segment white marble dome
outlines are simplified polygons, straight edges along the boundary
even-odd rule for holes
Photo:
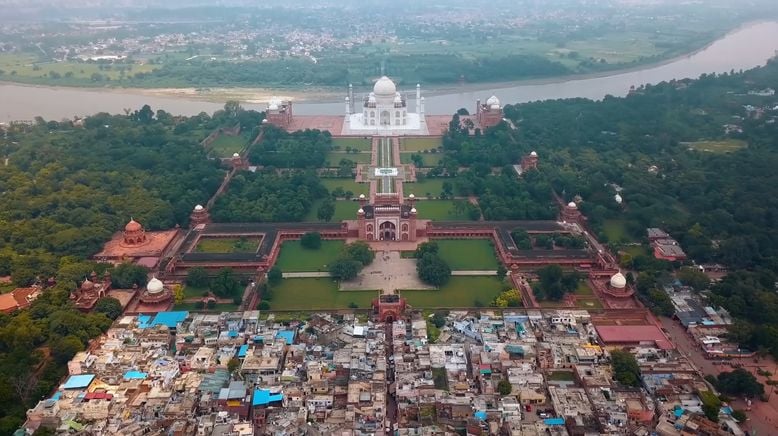
[[[621,204],[623,201],[623,199],[620,194],[616,194],[614,197],[614,199],[617,204]]]
[[[530,154],[531,157],[537,157],[538,155],[536,151],[532,151]]]
[[[233,158],[238,158],[240,157],[239,153],[235,152],[237,153],[233,153]]]
[[[365,213],[363,208],[359,208],[357,212],[359,214],[363,214]]]
[[[395,83],[390,79],[386,76],[382,76],[374,85],[373,91],[376,95],[383,96],[394,96],[397,91]]]
[[[411,214],[415,214],[417,213],[417,209],[414,207],[415,208],[411,208],[410,212]]]
[[[577,209],[577,207],[576,203],[571,201],[571,202],[568,203],[568,207],[572,209]]]
[[[622,289],[626,287],[627,282],[626,281],[626,277],[620,272],[618,272],[612,276],[610,280],[610,284],[612,288]]]
[[[164,284],[160,280],[155,277],[153,277],[147,284],[146,288],[149,294],[156,294],[160,293],[164,291]]]
[[[364,199],[366,198],[364,194],[360,194],[359,197],[359,199]]]
[[[199,204],[194,207],[194,211],[198,211],[198,212],[203,210],[205,208],[201,205]]]
[[[410,199],[414,199],[415,197],[415,196],[412,192],[409,196]]]
[[[498,109],[500,105],[500,102],[498,98],[496,96],[492,95],[488,100],[487,98],[486,104],[491,107],[496,106],[497,106]]]

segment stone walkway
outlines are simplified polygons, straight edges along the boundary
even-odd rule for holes
[[[329,277],[332,275],[328,272],[290,272],[288,273],[283,273],[283,278],[316,278]]]
[[[452,272],[452,276],[493,276],[497,275],[497,270],[457,270]]]
[[[413,263],[413,273],[415,274],[415,259],[403,259],[398,256],[388,261],[381,261],[382,265],[378,269],[374,267],[375,262],[363,270],[359,275],[372,274],[381,274],[383,280],[389,280],[388,277],[397,278],[398,273],[400,277],[404,276],[408,269],[406,263]],[[283,274],[283,278],[316,278],[331,277],[330,272],[289,272]],[[452,271],[452,276],[494,276],[498,272],[494,270],[461,270],[457,271]],[[399,287],[398,289],[410,289],[405,287]],[[413,288],[417,290],[423,288]],[[383,252],[379,255],[383,256]]]

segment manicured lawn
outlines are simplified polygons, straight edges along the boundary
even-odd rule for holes
[[[496,270],[498,264],[493,246],[491,241],[486,239],[440,240],[432,240],[438,244],[440,256],[448,263],[452,270]]]
[[[342,309],[347,308],[351,302],[356,303],[359,308],[368,308],[374,298],[378,297],[378,291],[338,291],[338,283],[329,278],[296,278],[292,279],[285,279],[278,285],[273,288],[273,299],[269,301],[271,310],[311,310]]]
[[[344,241],[339,241],[323,240],[321,247],[317,250],[306,249],[302,247],[299,240],[283,242],[281,250],[275,265],[280,268],[283,272],[306,272],[327,271],[327,266],[338,258],[344,245]]]
[[[329,222],[339,222],[345,220],[351,220],[356,219],[359,207],[359,203],[357,201],[347,200],[335,200],[335,213]],[[305,220],[309,222],[314,222],[319,221],[317,217],[317,212],[322,200],[319,200],[313,204]]]
[[[356,153],[351,153],[339,152],[333,151],[328,153],[325,158],[325,165],[329,167],[338,167],[341,160],[345,159],[350,160],[356,163],[360,163],[367,164],[371,162],[371,153],[366,152]]]
[[[503,286],[501,280],[494,276],[454,276],[440,290],[414,290],[402,291],[401,295],[415,308],[436,307],[474,307],[477,300],[484,306],[488,306],[500,292]]]
[[[609,242],[614,243],[622,241],[629,241],[633,240],[628,235],[626,228],[626,221],[622,220],[614,220],[606,220],[603,225],[603,231],[607,237]]]
[[[371,138],[358,138],[342,137],[332,138],[333,146],[338,147],[340,151],[345,151],[346,147],[350,147],[353,149],[357,149],[363,151],[367,151],[371,150]]]
[[[209,290],[209,287],[196,287],[185,285],[183,289],[185,299],[194,298],[202,298],[203,294]]]
[[[447,180],[451,183],[453,188],[453,179],[441,178],[427,178],[420,182],[408,183],[404,184],[403,189],[405,193],[413,193],[418,197],[439,197],[442,191],[442,186]]]
[[[724,139],[726,140],[711,141],[684,142],[680,144],[698,151],[701,151],[719,154],[735,152],[748,146],[747,142],[735,139]]]
[[[340,187],[345,191],[351,191],[356,196],[363,194],[367,195],[369,191],[369,183],[356,183],[353,178],[326,178],[321,180],[322,184],[326,187],[328,191],[332,192],[335,188]]]
[[[578,284],[578,286],[575,292],[576,295],[581,297],[586,296],[593,296],[594,294],[593,290],[591,288],[586,280],[581,280]]]
[[[247,143],[246,138],[241,135],[234,136],[220,135],[210,146],[211,149],[216,156],[224,158],[231,157],[234,153],[238,153],[246,147]]]
[[[444,156],[444,153],[419,153],[422,157],[423,167],[433,167],[437,166]],[[415,153],[411,152],[401,152],[401,163],[405,164],[409,164],[413,163],[411,156]]]
[[[405,138],[401,139],[400,146],[400,151],[417,152],[437,148],[442,146],[442,138],[438,137],[428,137],[424,138]]]
[[[205,253],[251,253],[257,251],[261,238],[201,238],[198,243],[194,251]]]
[[[466,213],[456,214],[454,210],[454,200],[421,200],[416,203],[419,218],[441,221],[468,221],[469,219]],[[406,193],[410,193],[407,186],[403,188]]]

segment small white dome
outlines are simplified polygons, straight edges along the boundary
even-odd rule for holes
[[[412,192],[409,196],[410,199],[414,199],[415,197],[415,196]]]
[[[538,155],[536,151],[532,151],[530,154],[531,157],[537,157]]]
[[[201,205],[199,204],[194,207],[194,211],[198,211],[198,212],[203,210],[205,208]]]
[[[494,110],[498,110],[500,109],[500,105],[496,104],[490,106],[490,109]]]
[[[621,204],[623,200],[623,198],[618,194],[617,193],[614,197],[615,202],[619,204]]]
[[[402,99],[400,95],[399,94],[395,96],[394,101],[395,104],[399,104],[402,103]]]
[[[160,280],[155,277],[153,277],[147,284],[146,288],[149,294],[155,294],[163,292],[164,288],[164,284]]]
[[[360,200],[365,199],[365,195],[364,194],[360,194],[359,197]]]
[[[417,213],[417,209],[414,207],[415,208],[411,208],[410,212],[411,214],[415,214]]]
[[[235,152],[237,153],[233,153],[233,158],[238,158],[240,157],[239,153]]]
[[[390,79],[386,76],[382,76],[375,84],[373,90],[376,95],[387,96],[393,95],[397,92],[395,83]]]
[[[279,109],[278,105],[275,103],[270,103],[268,106],[268,110],[272,110],[274,111]]]
[[[347,95],[345,98],[345,101],[349,101],[349,97]]]
[[[616,274],[611,277],[610,282],[611,287],[619,289],[622,289],[626,287],[627,281],[626,283],[626,278],[621,272],[617,272]]]
[[[371,92],[371,94],[368,98],[368,102],[371,103],[376,103],[376,97]]]
[[[577,207],[576,203],[571,201],[571,202],[568,203],[568,207],[573,209],[577,209]]]
[[[497,105],[499,109],[500,102],[498,98],[496,96],[492,95],[489,99],[487,99],[486,103],[489,107]]]
[[[365,213],[363,208],[359,208],[357,212],[359,213],[357,214],[363,214]]]

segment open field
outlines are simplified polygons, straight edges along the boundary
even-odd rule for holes
[[[122,78],[139,73],[148,73],[158,67],[148,64],[106,65],[101,69],[101,65],[97,63],[88,63],[77,61],[55,62],[41,62],[37,56],[30,54],[0,54],[0,70],[4,71],[3,78],[7,80],[19,81],[31,83],[43,83],[51,85],[68,85],[89,83],[93,86],[103,86],[107,79],[118,84],[122,84]],[[121,70],[125,70],[124,75]]]
[[[333,147],[338,147],[338,151],[345,151],[347,146],[353,149],[357,149],[361,151],[371,151],[371,142],[372,142],[370,138],[358,138],[342,137],[332,138]]]
[[[231,157],[235,153],[239,153],[247,146],[248,142],[244,136],[240,135],[231,136],[227,135],[219,135],[210,146],[210,148],[215,156],[223,158]]]
[[[438,290],[412,290],[402,291],[401,295],[407,299],[408,303],[416,308],[454,307],[476,307],[476,301],[487,307],[501,291],[503,284],[496,276],[452,276],[448,283]]]
[[[438,165],[445,155],[444,153],[418,153],[422,158],[422,167],[434,167]],[[401,159],[401,163],[405,164],[409,164],[413,163],[411,156],[417,153],[411,152],[401,152],[400,155]]]
[[[281,283],[273,288],[273,299],[269,302],[272,310],[309,310],[342,309],[348,308],[350,303],[354,303],[360,308],[366,308],[370,306],[372,300],[378,296],[378,291],[338,291],[338,283],[329,278],[295,278],[293,279],[283,279]]]
[[[363,194],[367,195],[369,191],[369,183],[356,183],[353,178],[323,178],[325,179],[320,179],[323,185],[331,192],[338,187],[340,187],[345,191],[351,191],[356,196]]]
[[[404,184],[403,192],[409,193],[413,193],[418,197],[423,197],[428,196],[435,197],[440,196],[442,189],[442,185],[447,181],[452,182],[454,179],[436,178],[427,178],[420,182],[408,183]]]
[[[348,200],[335,200],[335,213],[329,222],[339,222],[343,220],[356,219],[357,210],[359,209],[359,202]],[[304,221],[313,222],[319,221],[317,217],[317,211],[322,200],[320,200],[314,203]],[[364,194],[368,194],[366,190]]]
[[[203,237],[198,242],[194,251],[204,253],[251,253],[257,251],[261,238],[213,238]]]
[[[620,220],[610,219],[612,220],[606,220],[603,225],[603,231],[608,239],[611,243],[632,241],[632,238],[628,234],[626,228],[626,221]]]
[[[197,287],[185,285],[183,288],[184,298],[185,299],[198,298],[202,298],[204,293],[209,292],[209,287]]]
[[[748,145],[745,141],[734,139],[724,139],[726,140],[711,141],[682,142],[681,145],[695,150],[719,154],[732,153],[748,146]]]
[[[442,138],[438,137],[426,137],[422,138],[404,138],[400,139],[400,152],[419,152],[426,150],[437,148],[442,146]]]
[[[421,200],[416,203],[419,218],[424,219],[429,219],[439,221],[468,221],[469,219],[466,213],[457,214],[454,210],[454,200]],[[411,192],[406,186],[404,190],[409,193]]]
[[[491,241],[486,239],[434,239],[433,241],[438,244],[440,256],[448,263],[452,270],[496,270],[498,265],[493,246]]]
[[[326,155],[325,160],[325,165],[331,167],[335,167],[339,166],[340,161],[344,159],[352,161],[356,163],[362,163],[367,164],[371,162],[371,153],[364,152],[356,153],[347,153],[343,152],[331,151]]]
[[[338,258],[344,245],[344,241],[339,241],[323,240],[321,247],[317,250],[304,249],[298,239],[293,241],[287,241],[282,244],[280,253],[276,262],[275,266],[279,267],[283,272],[306,272],[327,271],[327,266]]]

